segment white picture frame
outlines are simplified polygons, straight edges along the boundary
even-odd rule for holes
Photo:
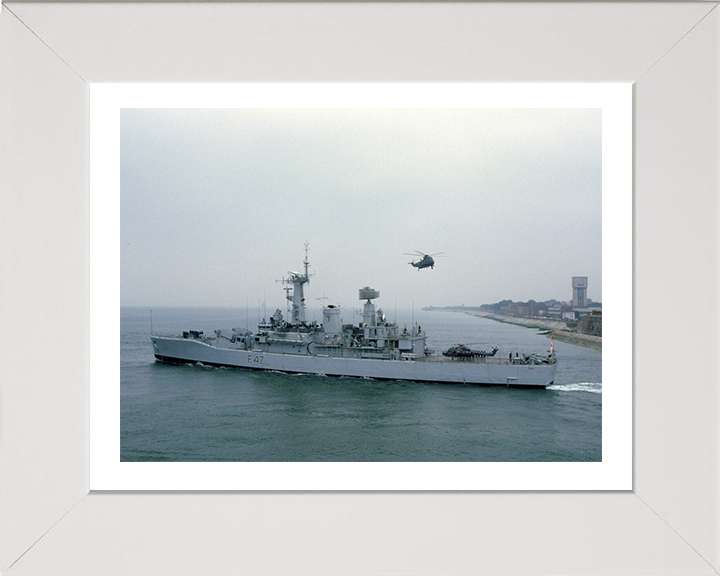
[[[641,4],[175,4],[37,4],[16,2],[4,5],[0,14],[0,72],[5,97],[0,99],[2,198],[2,414],[3,430],[0,569],[8,574],[183,573],[303,573],[402,574],[514,573],[715,574],[720,566],[717,381],[710,361],[717,353],[713,325],[717,304],[703,300],[703,313],[682,313],[683,334],[678,334],[663,311],[691,299],[697,286],[714,294],[718,247],[716,236],[718,71],[716,50],[720,25],[716,2]],[[634,490],[618,493],[358,493],[88,493],[88,123],[88,82],[200,81],[264,81],[466,81],[634,82],[635,87]]]

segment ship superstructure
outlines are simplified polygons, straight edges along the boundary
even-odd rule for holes
[[[177,336],[151,336],[156,360],[169,363],[187,363],[334,376],[346,376],[378,379],[534,387],[545,387],[553,383],[557,365],[553,349],[547,357],[535,354],[503,357],[496,347],[490,352],[472,350],[464,345],[455,346],[441,353],[430,350],[427,345],[427,335],[419,326],[403,327],[387,320],[383,312],[372,302],[380,297],[380,292],[368,286],[359,289],[359,300],[363,302],[362,321],[357,324],[342,324],[340,307],[331,303],[323,304],[322,323],[307,321],[304,286],[310,281],[309,263],[306,250],[303,273],[291,271],[283,283],[288,284],[289,319],[285,319],[280,309],[258,324],[256,333],[239,327],[229,330],[216,330],[209,334],[196,330],[188,330]]]

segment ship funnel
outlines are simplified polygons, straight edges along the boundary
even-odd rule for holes
[[[340,317],[340,311],[339,307],[333,304],[330,304],[323,309],[323,324],[325,333],[329,335],[338,335],[342,333],[342,329]]]

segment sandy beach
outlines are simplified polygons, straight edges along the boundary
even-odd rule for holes
[[[602,351],[602,337],[598,336],[577,333],[569,331],[564,322],[547,319],[535,318],[526,318],[496,313],[482,311],[461,309],[456,309],[453,311],[462,312],[476,316],[488,318],[501,322],[509,323],[535,329],[545,330],[549,330],[553,331],[556,340],[587,347],[600,351]],[[550,333],[546,336],[550,338]]]

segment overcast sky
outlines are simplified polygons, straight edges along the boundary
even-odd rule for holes
[[[285,305],[281,284],[275,282],[292,270],[301,270],[307,241],[313,277],[306,289],[308,307],[321,307],[315,298],[325,296],[341,306],[358,307],[358,288],[367,285],[380,291],[380,307],[478,305],[503,300],[571,300],[571,276],[588,276],[588,297],[601,302],[601,110],[593,109],[126,109],[121,111],[121,304],[148,306],[256,306],[266,300],[268,309]],[[408,264],[412,251],[443,252],[433,269],[417,270]]]

